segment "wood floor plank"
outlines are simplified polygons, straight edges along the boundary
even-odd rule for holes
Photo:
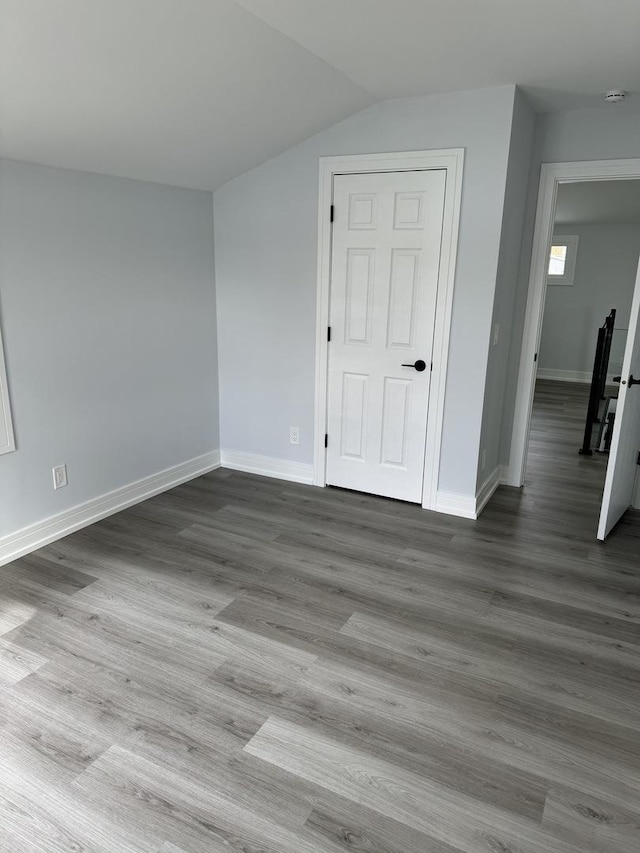
[[[42,696],[26,689],[24,692],[14,691],[4,697],[0,719],[0,738],[9,737],[28,745],[37,756],[53,767],[61,782],[72,779],[90,764],[112,744],[112,737],[107,731],[101,733],[97,727],[86,722],[82,714],[68,714],[65,707],[51,701],[48,695]]]
[[[146,626],[163,626],[169,621],[177,627],[183,624],[185,628],[210,625],[215,615],[233,602],[233,597],[227,594],[211,591],[192,591],[188,586],[155,579],[151,581],[131,579],[119,581],[111,578],[97,581],[74,596],[74,605],[83,606],[92,613],[110,615],[120,619],[143,620]]]
[[[3,567],[2,574],[4,584],[10,588],[13,581],[21,587],[25,584],[31,584],[71,595],[95,582],[96,577],[78,569],[63,565],[56,560],[48,556],[48,552],[42,550],[23,557],[19,562],[15,562]]]
[[[344,851],[364,850],[370,853],[446,853],[460,853],[459,849],[417,831],[400,822],[379,814],[358,804],[341,802],[338,807],[333,802],[330,808],[318,808],[313,810],[306,823],[306,827],[320,840],[328,839],[339,843]]]
[[[589,610],[531,595],[515,593],[502,589],[495,592],[490,603],[490,608],[500,612],[519,613],[526,615],[539,616],[549,621],[553,621],[595,634],[625,643],[640,645],[640,626],[635,605],[631,605],[616,617],[602,613],[596,609]]]
[[[554,788],[549,791],[544,811],[543,826],[565,840],[572,843],[579,848],[592,850],[598,853],[626,853],[637,848],[640,837],[640,813],[631,813],[610,802],[597,799],[571,789]]]
[[[338,851],[337,845],[325,845],[321,848],[301,831],[295,832],[254,811],[250,811],[209,784],[203,785],[196,779],[177,774],[165,767],[138,756],[118,746],[114,746],[75,780],[72,787],[86,795],[108,801],[111,807],[125,813],[128,819],[141,832],[161,833],[170,843],[176,843],[194,853],[226,853],[230,850],[241,851],[258,849],[266,853],[318,853],[322,850]]]
[[[0,637],[0,684],[14,684],[47,663],[47,659],[41,655],[17,645]]]
[[[567,708],[586,713],[598,713],[601,717],[625,724],[631,719],[640,719],[640,670],[633,668],[620,668],[613,676],[607,668],[595,666],[586,667],[585,657],[562,656],[560,648],[549,651],[496,643],[489,651],[481,651],[476,643],[469,642],[470,636],[446,639],[431,632],[428,625],[421,631],[394,626],[387,621],[356,612],[340,631],[393,649],[400,654],[404,654],[421,661],[426,670],[434,667],[488,681],[504,693],[509,689],[534,699],[543,698]],[[612,708],[611,690],[616,692],[617,702]],[[594,674],[592,678],[582,670]]]
[[[280,710],[280,717],[301,725],[312,720],[315,730],[340,740],[439,784],[507,809],[516,814],[539,820],[542,816],[548,780],[495,759],[488,750],[481,751],[474,748],[478,742],[475,730],[489,720],[492,703],[484,696],[464,703],[464,709],[452,710],[458,705],[448,692],[433,684],[409,684],[400,679],[389,680],[332,665],[313,667],[294,695],[294,700]]]
[[[4,731],[2,741],[2,761],[0,765],[0,824],[20,842],[16,850],[31,849],[43,850],[47,853],[68,853],[75,850],[99,853],[154,853],[160,841],[151,834],[139,833],[134,825],[129,823],[123,814],[110,813],[103,804],[80,797],[66,784],[62,784],[54,766],[27,742]]]
[[[384,816],[400,820],[415,830],[470,853],[483,849],[516,849],[526,853],[577,853],[579,849],[541,830],[534,821],[519,820],[507,812],[460,794],[456,795],[447,789],[372,756],[319,735],[309,728],[270,718],[244,749],[248,752],[326,787],[349,800],[363,804]]]

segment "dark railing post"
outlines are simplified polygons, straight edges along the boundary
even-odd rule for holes
[[[611,309],[610,313],[605,320],[603,326],[599,328],[592,376],[583,443],[578,453],[585,455],[593,455],[591,445],[593,426],[599,419],[600,402],[604,397],[611,346],[615,322],[616,309]]]

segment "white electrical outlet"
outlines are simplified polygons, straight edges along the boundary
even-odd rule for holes
[[[295,445],[300,445],[300,431],[299,427],[295,426],[290,426],[290,444]]]
[[[486,464],[486,456],[487,452],[486,448],[482,450],[481,459],[481,471],[485,470]]]
[[[68,481],[66,464],[53,467],[52,471],[53,477],[53,485],[54,491],[68,485]]]

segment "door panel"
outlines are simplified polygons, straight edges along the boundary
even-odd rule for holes
[[[412,347],[414,343],[415,320],[416,314],[416,297],[419,284],[419,266],[420,254],[417,250],[393,249],[391,257],[391,277],[389,303],[387,347]]]
[[[367,385],[369,377],[359,374],[343,373],[342,413],[341,456],[355,460],[364,461],[364,450],[366,446]]]
[[[372,339],[371,334],[372,330],[375,254],[371,249],[365,250],[349,249],[347,255],[347,274],[344,313],[345,318],[344,327],[345,331],[344,344],[358,344],[371,345]]]
[[[640,319],[640,263],[639,265],[629,323],[629,328],[623,361],[622,377],[617,406],[602,503],[597,539],[604,540],[632,503],[640,444],[640,384],[630,384],[630,378],[640,379],[640,331],[638,327]]]
[[[327,483],[421,503],[431,364],[446,173],[442,170],[336,176],[334,180],[334,213],[330,309],[331,339],[329,349]],[[411,366],[421,358],[428,369],[418,372]]]
[[[411,406],[411,388],[412,384],[409,380],[385,377],[384,384],[382,422],[381,455],[380,464],[385,465],[393,465],[407,468],[408,421],[408,416]]]

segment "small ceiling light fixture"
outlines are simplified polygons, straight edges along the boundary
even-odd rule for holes
[[[615,104],[623,102],[626,96],[626,92],[621,89],[614,89],[609,91],[605,94],[604,98],[607,103]]]

